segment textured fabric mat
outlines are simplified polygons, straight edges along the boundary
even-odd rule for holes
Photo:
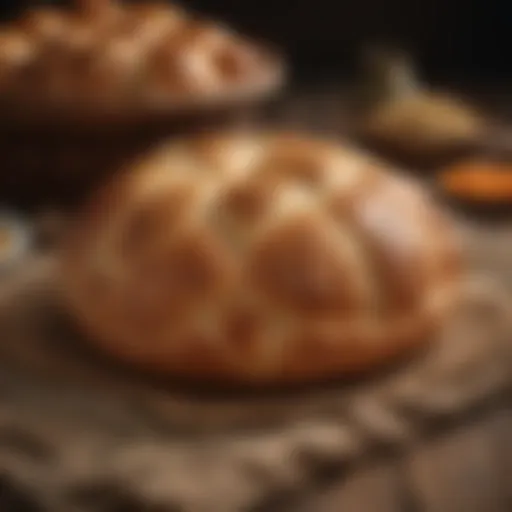
[[[0,488],[4,477],[22,495],[37,496],[37,507],[18,510],[47,510],[52,512],[125,511],[242,512],[264,510],[265,504],[284,493],[295,494],[332,471],[337,472],[385,448],[404,449],[431,432],[431,428],[477,407],[490,396],[508,389],[512,379],[511,312],[507,293],[491,280],[474,279],[468,282],[450,321],[428,352],[423,353],[370,381],[261,395],[224,395],[180,390],[115,367],[87,351],[60,312],[52,285],[53,257],[39,255],[23,263],[23,270],[2,279],[0,310]]]

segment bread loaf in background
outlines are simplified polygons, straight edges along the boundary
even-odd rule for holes
[[[129,4],[112,0],[81,0],[72,8],[36,8],[26,12],[0,28],[0,106],[5,110],[18,113],[37,109],[70,116],[105,115],[110,110],[134,113],[154,113],[155,109],[181,108],[265,95],[279,86],[282,79],[282,64],[271,52],[220,23],[203,18],[170,4],[142,3]]]
[[[191,379],[234,382],[254,385],[290,383],[354,375],[375,368],[428,342],[450,308],[450,302],[464,269],[457,240],[450,222],[422,188],[353,148],[300,135],[282,133],[268,134],[242,133],[191,137],[165,145],[119,174],[94,198],[79,217],[62,254],[62,293],[72,314],[93,345],[114,358],[157,373]]]

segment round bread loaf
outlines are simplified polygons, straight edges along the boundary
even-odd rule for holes
[[[110,355],[143,368],[173,376],[250,384],[298,383],[313,380],[358,374],[388,362],[429,340],[448,312],[463,269],[456,238],[448,221],[422,188],[355,150],[332,143],[292,134],[245,134],[201,135],[165,145],[112,180],[90,203],[78,220],[63,253],[63,287],[67,305],[93,343]]]
[[[109,112],[116,118],[186,109],[196,109],[263,97],[277,89],[284,79],[281,59],[265,48],[219,23],[203,19],[170,4],[143,3],[127,4],[113,0],[79,0],[75,9],[51,8],[37,8],[25,13],[17,19],[0,27],[0,105],[4,111],[26,116],[49,111],[62,117],[82,120],[92,117],[105,119]]]

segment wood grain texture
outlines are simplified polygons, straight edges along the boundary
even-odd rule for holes
[[[366,468],[362,468],[353,473],[341,484],[337,482],[319,495],[313,496],[296,508],[296,512],[333,512],[337,511],[358,512],[402,512],[402,485],[400,473],[395,461],[389,461],[385,463],[372,464]]]
[[[503,500],[504,493],[496,474],[500,446],[497,435],[497,423],[493,417],[465,427],[419,447],[411,453],[408,463],[408,472],[421,510],[427,512],[502,512],[506,510],[506,505]]]

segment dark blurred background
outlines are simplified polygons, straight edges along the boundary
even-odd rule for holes
[[[250,33],[268,38],[285,48],[292,60],[296,73],[301,80],[317,80],[349,73],[353,67],[357,52],[363,42],[384,41],[407,46],[413,51],[429,78],[440,81],[487,82],[504,84],[512,81],[512,6],[509,0],[344,0],[181,0],[184,5],[224,19]],[[3,15],[8,16],[28,5],[50,3],[39,0],[21,2],[2,0]]]

